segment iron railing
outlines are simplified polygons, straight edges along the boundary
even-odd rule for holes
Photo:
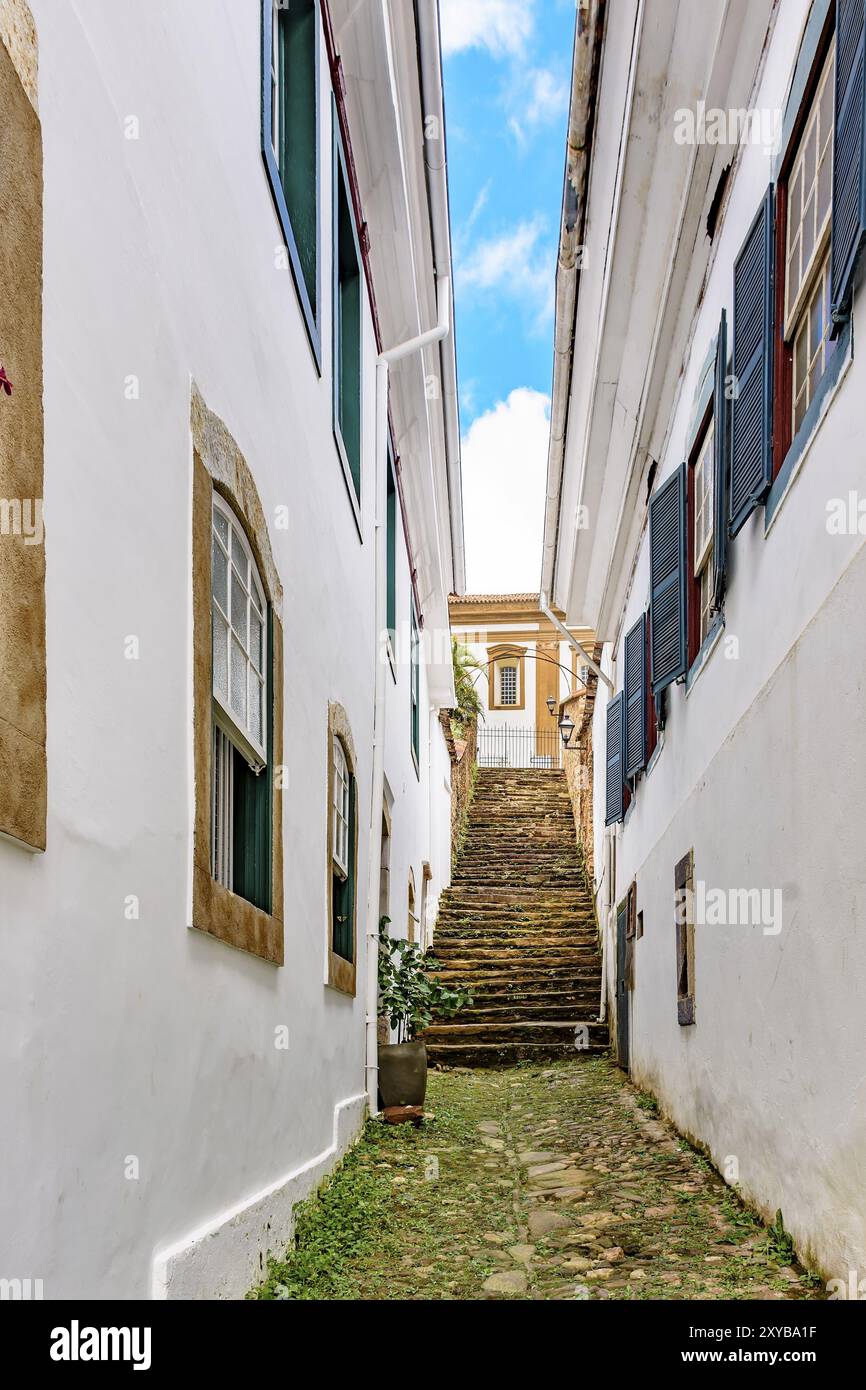
[[[477,762],[480,768],[528,768],[555,770],[560,768],[562,743],[558,728],[552,719],[552,727],[544,729],[503,726],[490,727],[483,724],[479,726]]]

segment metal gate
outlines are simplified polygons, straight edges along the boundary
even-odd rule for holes
[[[556,724],[552,722],[552,727],[543,729],[528,727],[524,728],[509,726],[492,727],[481,725],[478,731],[478,766],[484,768],[529,768],[555,770],[561,767],[561,738]]]

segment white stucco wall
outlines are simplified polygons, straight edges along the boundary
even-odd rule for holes
[[[45,165],[45,510],[48,539],[48,852],[36,857],[0,842],[0,1005],[6,1036],[0,1091],[3,1114],[0,1238],[5,1275],[41,1277],[47,1297],[239,1296],[261,1273],[263,1252],[286,1245],[293,1200],[305,1194],[357,1132],[364,1112],[365,908],[374,677],[373,550],[374,333],[365,304],[363,541],[358,534],[331,433],[331,102],[324,51],[320,86],[323,375],[316,370],[289,271],[275,269],[281,238],[260,153],[260,24],[258,3],[157,3],[143,20],[132,1],[76,7],[35,0]],[[190,931],[192,796],[191,492],[190,380],[236,438],[256,479],[285,596],[285,966],[279,968]],[[327,922],[327,702],[345,706],[359,756],[358,993],[350,999],[323,984]],[[431,841],[430,814],[440,815],[441,749],[429,795],[426,677],[422,671],[422,778],[409,771],[408,674],[402,669],[388,699],[387,777],[395,797],[393,878],[434,859],[437,891],[449,873],[440,829]],[[400,602],[408,612],[408,563],[400,540]],[[124,659],[124,638],[140,640],[140,660]],[[123,915],[129,894],[141,900],[138,921]],[[129,375],[139,378],[140,400],[124,398]],[[139,139],[123,138],[129,115],[140,121]],[[290,1031],[287,1052],[273,1045],[280,1024]],[[288,507],[288,530],[273,525],[280,506]],[[138,1180],[125,1177],[130,1155],[138,1160]]]
[[[866,1271],[866,1219],[861,1198],[866,1155],[866,1044],[858,1023],[866,974],[866,949],[860,928],[866,909],[866,881],[859,835],[866,813],[866,759],[859,736],[866,665],[858,635],[866,590],[865,537],[827,535],[827,502],[862,489],[862,402],[866,385],[866,363],[855,349],[866,323],[866,297],[854,298],[854,352],[769,531],[760,507],[730,546],[724,632],[688,693],[682,684],[668,690],[667,729],[622,825],[616,829],[616,902],[635,878],[645,935],[635,943],[635,984],[631,1006],[631,1068],[635,1081],[652,1089],[679,1126],[708,1147],[720,1168],[736,1157],[742,1191],[769,1215],[779,1207],[801,1253],[832,1278]],[[772,173],[764,151],[751,147],[742,154],[694,332],[656,488],[687,455],[689,423],[700,374],[724,304],[732,315],[732,265]],[[781,929],[774,935],[755,925],[696,927],[696,1025],[677,1026],[674,866],[693,847],[695,879],[722,890],[757,888],[781,892]],[[783,0],[754,104],[783,108],[808,6],[800,0]],[[623,636],[649,602],[648,538],[644,530],[616,643],[606,649],[605,668],[622,688]],[[602,865],[605,764],[596,759],[596,864]],[[594,718],[595,747],[605,747],[605,693],[600,691]],[[609,923],[608,960],[613,960],[614,934]]]

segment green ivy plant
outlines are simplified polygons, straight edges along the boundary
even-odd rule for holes
[[[378,969],[379,1008],[387,1017],[392,1028],[397,1031],[398,1042],[412,1041],[431,1023],[434,1017],[450,1018],[473,1001],[471,991],[459,988],[448,988],[435,979],[435,970],[440,967],[433,954],[422,955],[419,945],[404,940],[389,937],[386,930],[391,920],[383,917],[380,922]]]

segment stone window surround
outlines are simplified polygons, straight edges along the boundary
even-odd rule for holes
[[[524,710],[526,705],[525,662],[526,647],[512,644],[498,644],[487,648],[488,666],[488,710]],[[518,664],[518,697],[516,703],[503,705],[497,701],[496,682],[496,668],[499,663],[508,659]]]
[[[211,543],[213,492],[225,498],[244,527],[270,607],[273,639],[272,694],[273,714],[273,768],[283,763],[283,669],[282,588],[275,566],[263,507],[250,469],[224,422],[209,409],[193,382],[191,398],[191,427],[193,450],[192,577],[194,673],[194,805],[192,927],[273,964],[284,964],[284,915],[282,791],[274,777],[272,828],[271,913],[267,913],[214,881],[211,860],[212,667],[211,600]]]
[[[0,81],[2,85],[3,153],[0,157],[0,203],[13,210],[3,229],[8,276],[4,289],[4,322],[8,336],[0,337],[0,360],[13,386],[13,395],[0,394],[0,495],[9,502],[41,509],[43,500],[44,426],[43,420],[42,269],[43,225],[42,190],[42,138],[37,106],[37,42],[32,16],[24,0],[0,0]],[[45,544],[29,544],[27,535],[11,534],[0,536],[0,836],[25,849],[40,852],[46,850],[47,824]]]

